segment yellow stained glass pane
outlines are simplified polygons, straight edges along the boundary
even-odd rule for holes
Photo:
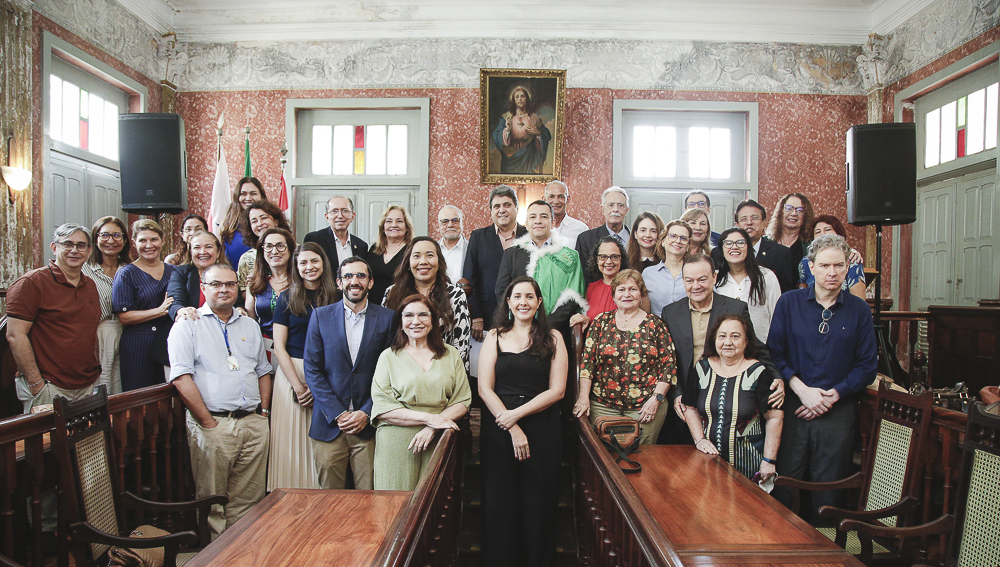
[[[365,150],[356,150],[354,153],[354,175],[364,175],[365,171]]]

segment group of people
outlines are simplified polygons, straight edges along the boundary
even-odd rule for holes
[[[475,398],[483,409],[482,430],[484,564],[548,565],[553,562],[562,422],[558,401],[564,396],[570,360],[566,338],[573,326],[585,329],[575,416],[629,415],[643,424],[642,442],[694,443],[703,453],[720,454],[747,477],[775,474],[822,481],[838,478],[848,467],[857,412],[853,397],[874,379],[877,360],[872,320],[863,295],[863,270],[836,217],[815,216],[806,196],[792,193],[778,201],[765,234],[766,209],[751,199],[737,205],[733,227],[716,234],[709,225],[710,198],[702,192],[687,194],[682,218],[668,222],[646,211],[628,227],[629,194],[615,186],[600,197],[605,223],[593,229],[568,215],[569,188],[559,180],[546,185],[544,197],[525,206],[525,226],[517,223],[518,194],[506,184],[492,188],[487,201],[492,223],[463,236],[463,211],[449,204],[438,211],[439,240],[416,235],[408,211],[394,204],[383,213],[372,246],[349,232],[356,214],[351,199],[335,195],[326,205],[328,227],[308,234],[297,244],[281,211],[267,199],[258,179],[240,179],[219,238],[197,214],[185,217],[176,251],[161,262],[164,231],[150,219],[135,222],[130,233],[118,218],[100,218],[90,230],[70,223],[56,229],[51,247],[56,260],[23,276],[8,290],[9,339],[20,373],[17,386],[26,410],[50,402],[54,394],[79,399],[101,382],[113,393],[172,381],[188,409],[187,428],[198,497],[224,492],[231,500],[209,517],[214,534],[222,533],[274,488],[344,488],[350,476],[358,489],[413,490],[443,429],[456,429]]]

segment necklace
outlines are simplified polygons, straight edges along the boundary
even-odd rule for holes
[[[405,243],[406,242],[400,242],[396,247],[389,251],[389,247],[387,242],[387,249],[386,253],[393,255],[400,249],[402,248]]]
[[[276,276],[272,274],[270,277],[272,283],[280,283],[278,284],[285,283],[288,279],[288,274],[286,274],[284,278],[280,278],[280,279]]]
[[[623,330],[627,330],[631,322],[638,314],[642,312],[642,309],[637,309],[631,316],[627,317],[620,311],[616,311],[616,317],[620,315],[622,320],[621,327],[625,327]]]

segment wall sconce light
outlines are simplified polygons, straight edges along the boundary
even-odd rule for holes
[[[14,195],[11,190],[20,192],[27,188],[30,184],[32,180],[32,175],[30,171],[22,167],[13,166],[13,154],[12,150],[14,141],[14,135],[9,135],[7,139],[7,155],[8,153],[7,165],[0,167],[3,179],[8,186],[8,195],[10,204],[14,204]]]

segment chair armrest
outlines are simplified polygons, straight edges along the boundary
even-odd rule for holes
[[[840,522],[838,529],[842,531],[856,531],[860,534],[866,534],[870,536],[892,538],[910,538],[951,533],[954,529],[956,520],[955,516],[947,514],[929,523],[916,526],[899,528],[871,524],[851,519],[846,519]]]
[[[199,542],[198,535],[192,531],[185,531],[158,537],[144,538],[134,538],[117,536],[100,530],[84,521],[70,525],[70,531],[73,538],[84,543],[93,543],[109,545],[127,548],[141,549],[163,547],[178,547],[182,545],[194,546]]]
[[[835,490],[847,488],[859,488],[863,485],[864,477],[862,473],[858,472],[851,476],[840,480],[828,482],[813,482],[800,480],[788,477],[784,477],[780,476],[775,479],[775,486],[782,486],[794,489],[800,489],[812,491],[820,491]]]
[[[881,509],[866,511],[847,510],[830,506],[823,506],[819,508],[818,515],[823,518],[842,519],[850,519],[868,522],[892,516],[911,514],[919,507],[919,500],[906,495],[902,500],[891,506]]]
[[[215,495],[199,499],[194,501],[176,502],[159,502],[143,499],[129,492],[122,492],[122,504],[127,508],[172,513],[186,512],[200,510],[215,505],[226,505],[228,502],[228,497],[224,495]]]

